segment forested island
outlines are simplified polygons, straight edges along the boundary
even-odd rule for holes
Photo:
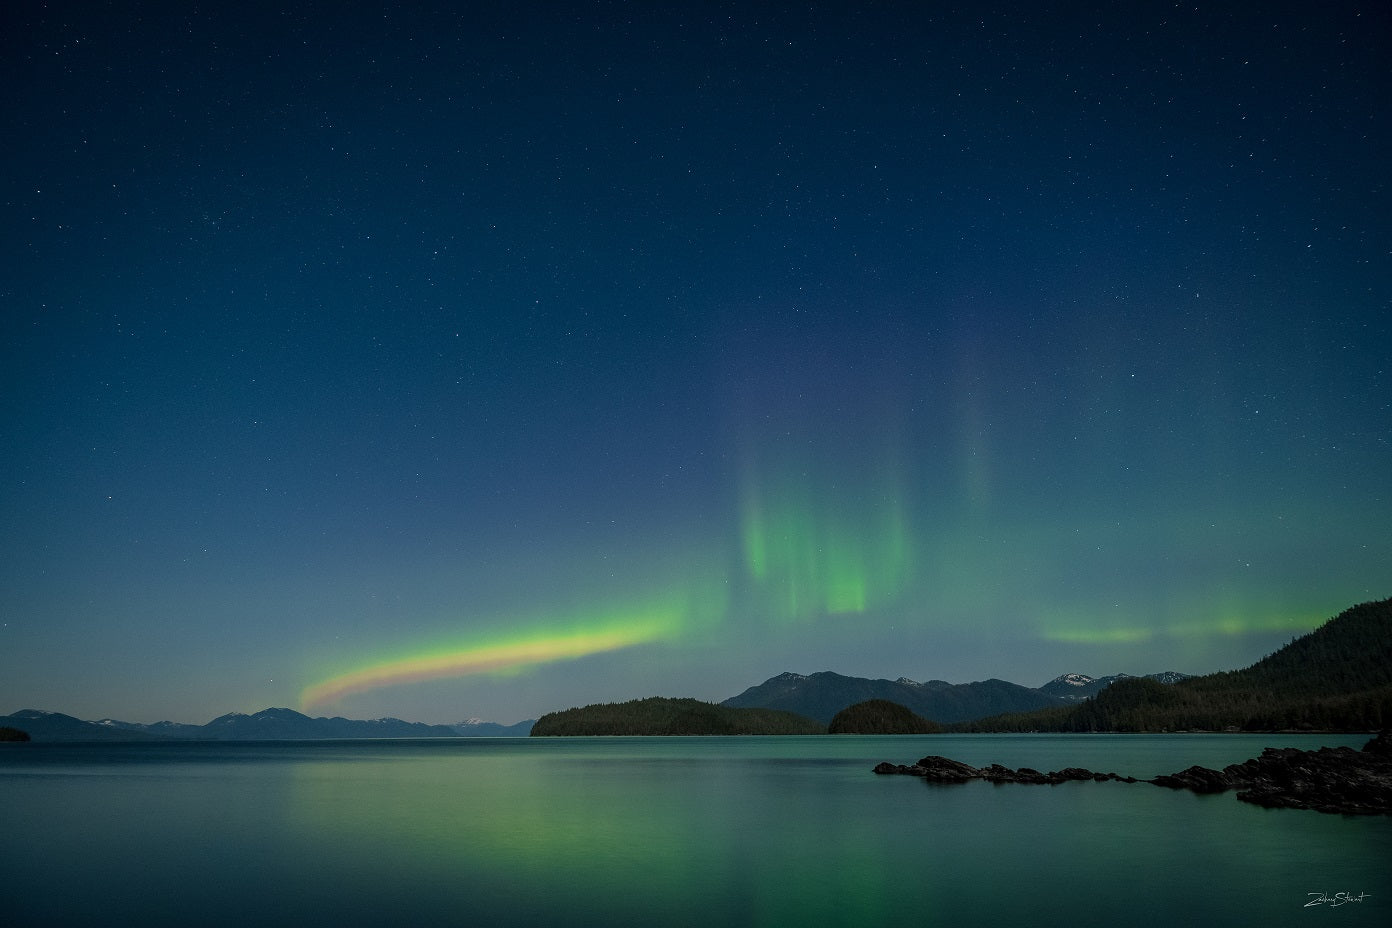
[[[7,726],[0,726],[0,742],[26,742],[30,741],[30,735],[25,731],[15,728]]]
[[[829,734],[876,734],[887,735],[940,733],[943,729],[940,725],[918,715],[902,705],[883,699],[871,699],[848,707],[835,715],[828,728]]]
[[[753,708],[731,708],[687,698],[652,697],[623,703],[599,704],[549,713],[538,719],[531,730],[531,736],[616,735],[791,735],[826,734],[826,727],[814,720],[785,711]]]

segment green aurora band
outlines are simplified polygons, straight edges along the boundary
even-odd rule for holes
[[[642,603],[575,614],[562,621],[526,621],[527,631],[500,632],[492,637],[450,644],[374,662],[334,674],[302,690],[300,706],[307,711],[338,702],[351,695],[384,687],[477,674],[514,674],[533,666],[640,645],[674,640],[724,615],[726,607],[722,590],[707,583]]]
[[[741,567],[698,581],[676,582],[671,593],[636,604],[572,610],[565,619],[536,615],[506,623],[512,630],[469,641],[448,643],[337,671],[303,690],[300,701],[305,710],[336,703],[351,695],[385,687],[467,675],[514,673],[536,665],[650,643],[675,641],[721,625],[730,617],[730,590],[743,590],[742,614],[780,623],[867,612],[890,603],[903,593],[911,566],[910,530],[897,480],[813,481],[804,470],[790,469],[779,480],[760,479],[750,470],[745,481],[740,510]],[[743,583],[731,582],[736,573],[743,574]]]
[[[1244,635],[1255,633],[1278,633],[1303,634],[1319,626],[1328,616],[1322,609],[1296,610],[1276,606],[1264,607],[1247,607],[1231,602],[1225,605],[1215,602],[1207,608],[1195,607],[1193,614],[1208,615],[1206,619],[1161,619],[1153,622],[1135,621],[1120,623],[1109,623],[1100,619],[1086,625],[1060,617],[1042,629],[1040,637],[1050,641],[1081,645],[1136,644],[1163,638],[1184,639],[1203,639]]]
[[[893,480],[872,481],[867,492],[848,493],[830,481],[814,481],[802,470],[774,480],[760,478],[751,467],[746,473],[741,496],[740,529],[743,567],[761,607],[771,618],[783,622],[812,619],[824,615],[859,614],[884,605],[903,593],[911,564],[910,533],[900,490]]]
[[[717,543],[665,563],[667,593],[645,599],[507,617],[493,635],[449,642],[336,671],[303,691],[300,704],[307,709],[336,703],[355,693],[436,679],[482,674],[511,674],[544,664],[646,644],[671,643],[728,631],[735,620],[785,627],[832,617],[881,613],[906,624],[949,626],[970,620],[977,628],[1032,620],[1037,641],[1092,647],[1126,647],[1162,640],[1197,642],[1256,633],[1305,632],[1318,625],[1325,606],[1246,593],[1233,587],[1198,589],[1168,596],[1159,606],[1126,608],[1117,590],[1071,594],[1067,605],[1042,606],[1037,590],[1059,559],[1074,565],[1092,553],[1079,539],[1113,541],[1095,526],[1076,538],[1067,534],[1054,542],[1052,560],[1020,540],[1045,529],[1021,524],[992,538],[944,523],[941,533],[916,536],[904,479],[892,453],[881,456],[877,471],[833,475],[806,456],[772,454],[781,467],[760,467],[751,454],[741,474],[736,550]],[[634,553],[629,576],[643,576],[642,559]],[[1131,551],[1123,549],[1118,564],[1127,565]],[[984,565],[1010,565],[1001,571]]]

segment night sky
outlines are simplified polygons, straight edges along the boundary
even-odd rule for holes
[[[574,705],[659,695],[721,700],[782,671],[961,682],[997,677],[1036,687],[1060,673],[1208,672],[1247,665],[1351,604],[1392,595],[1392,241],[1389,12],[1385,3],[886,5],[552,4],[134,4],[10,2],[0,18],[0,713],[33,706],[82,716],[193,722],[274,705],[349,717],[514,721]]]

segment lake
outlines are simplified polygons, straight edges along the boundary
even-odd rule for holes
[[[1173,924],[1178,917],[1207,924],[1389,924],[1392,907],[1392,817],[1356,817],[1254,807],[1226,795],[1200,796],[1137,783],[937,786],[914,778],[871,774],[878,761],[909,763],[926,754],[1047,770],[1073,765],[1145,778],[1199,764],[1216,768],[1257,755],[1265,746],[1363,745],[1369,736],[1184,735],[944,735],[884,737],[451,739],[270,743],[44,744],[0,745],[0,925],[630,925],[699,926]],[[1305,907],[1316,892],[1368,894],[1363,902]]]

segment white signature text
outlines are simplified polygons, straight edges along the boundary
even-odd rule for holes
[[[1306,893],[1311,899],[1302,907],[1309,907],[1324,904],[1329,904],[1334,907],[1353,902],[1361,903],[1370,895],[1361,891],[1358,895],[1345,892],[1338,892],[1332,895],[1321,892],[1317,893]]]

